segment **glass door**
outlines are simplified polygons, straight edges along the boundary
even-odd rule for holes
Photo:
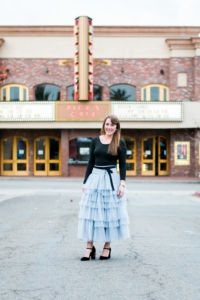
[[[141,174],[144,175],[149,175],[154,176],[155,174],[155,137],[147,137],[149,138],[144,138],[142,141],[142,169]]]
[[[132,137],[127,137],[123,136],[122,138],[125,142],[127,147],[126,160],[126,167],[127,169],[126,174],[127,176],[136,175],[136,143],[135,139],[131,138]]]
[[[46,137],[43,137],[35,139],[34,144],[34,175],[38,175],[47,176],[47,160],[46,149],[47,139]]]
[[[41,137],[34,140],[34,175],[43,176],[57,176],[61,175],[61,171],[60,150],[60,139],[52,137]]]
[[[158,175],[168,175],[168,161],[169,157],[168,150],[168,141],[165,137],[159,136],[158,139]]]
[[[19,176],[28,175],[28,140],[24,138],[20,137],[10,137],[2,140],[2,146],[1,144],[2,154],[1,173],[2,175],[15,176]]]

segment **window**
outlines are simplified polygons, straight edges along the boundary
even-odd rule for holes
[[[97,101],[102,100],[102,87],[97,85],[94,85],[94,100]]]
[[[169,89],[167,86],[161,85],[160,85],[153,84],[149,85],[142,87],[141,97],[142,97],[141,101],[169,101]]]
[[[23,85],[11,84],[12,85],[7,85],[2,87],[1,90],[1,101],[24,101],[28,100],[28,89],[27,87]]]
[[[90,151],[90,146],[92,139],[89,137],[80,137],[76,139],[74,139],[69,141],[69,164],[78,163],[87,163],[89,159]]]
[[[135,99],[135,87],[134,87],[130,85],[124,84],[117,84],[119,85],[115,85],[110,88],[110,100],[130,101],[136,100]]]
[[[55,101],[60,100],[60,88],[54,85],[44,84],[42,85],[38,85],[40,86],[35,87],[35,100],[38,101]]]
[[[97,101],[102,100],[102,87],[97,85],[94,85],[94,101]],[[74,99],[74,85],[71,86],[70,85],[67,89],[67,93],[68,95],[67,99],[70,101],[73,101]]]
[[[70,86],[67,88],[68,97],[66,98],[70,101],[73,101],[74,99],[74,85]]]

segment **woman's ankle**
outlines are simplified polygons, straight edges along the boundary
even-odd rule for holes
[[[104,244],[104,248],[110,248],[110,241],[108,244],[108,242]]]
[[[86,248],[93,248],[93,242],[87,242]]]

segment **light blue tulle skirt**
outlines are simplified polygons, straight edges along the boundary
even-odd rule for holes
[[[126,197],[125,195],[120,198],[117,197],[117,195],[120,183],[120,177],[115,168],[112,168],[112,178],[114,190],[112,188],[108,172],[103,169],[101,170],[94,167],[92,172],[89,176],[85,185],[85,189],[80,202],[79,220],[78,229],[78,239],[97,242],[110,242],[131,237],[130,236],[129,229],[129,220],[126,207]]]

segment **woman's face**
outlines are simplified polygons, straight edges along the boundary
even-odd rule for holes
[[[117,125],[112,123],[110,119],[111,118],[107,118],[104,126],[105,134],[109,136],[112,136],[115,132],[117,128]]]

